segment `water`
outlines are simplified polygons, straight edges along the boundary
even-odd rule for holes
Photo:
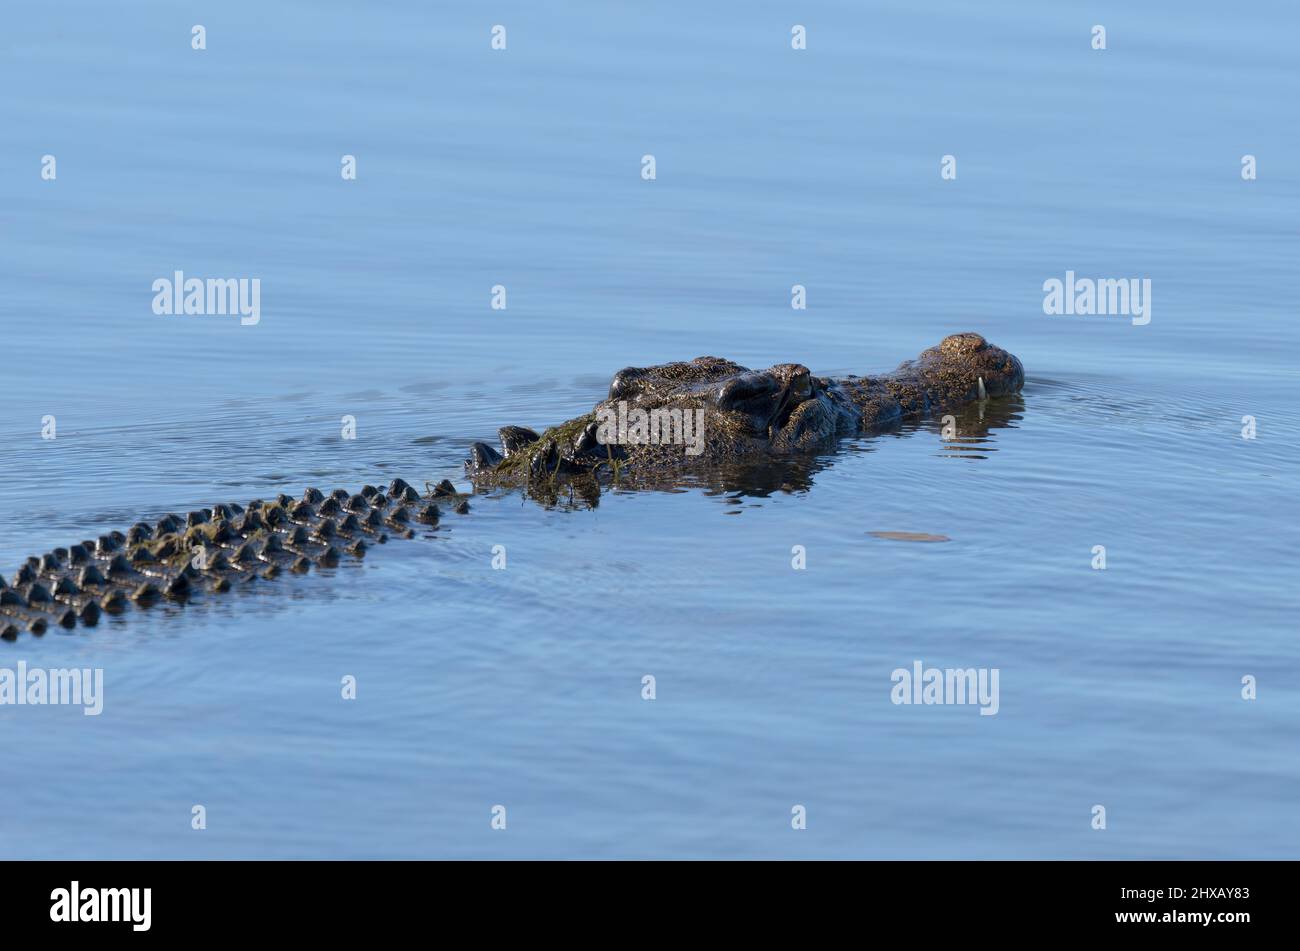
[[[755,367],[795,359],[822,373],[882,371],[956,330],[977,329],[1025,361],[1024,397],[963,418],[964,441],[944,443],[935,424],[844,445],[775,488],[606,493],[596,507],[544,507],[513,493],[482,497],[426,538],[376,548],[363,562],[182,608],[168,606],[0,646],[1,663],[104,668],[104,714],[53,706],[0,710],[0,781],[17,799],[0,817],[0,855],[18,857],[1296,857],[1297,853],[1296,447],[1297,137],[1294,4],[1264,3],[1226,15],[1211,3],[952,3],[822,4],[796,15],[778,3],[462,7],[238,2],[195,15],[161,2],[13,8],[0,43],[0,472],[0,564],[164,512],[318,486],[457,477],[468,444],[507,423],[545,426],[591,408],[616,368],[715,353]],[[153,316],[151,282],[173,272],[262,279],[262,322]],[[1152,323],[1043,315],[1041,282],[1065,273],[1153,280]],[[890,671],[913,664],[1000,669],[1000,712],[890,704]],[[892,541],[869,532],[924,532],[952,539],[935,545]],[[808,50],[788,48],[794,21],[808,25]],[[489,50],[491,24],[508,26],[508,50]],[[205,52],[188,46],[194,18],[208,27]],[[1108,50],[1088,48],[1092,23],[1108,27]],[[808,286],[808,310],[788,306],[793,283]],[[957,156],[957,180],[939,179],[941,155]],[[357,156],[358,180],[340,179],[341,155]],[[491,285],[508,287],[508,309],[489,308]],[[57,180],[40,180],[41,155],[57,156]],[[1258,156],[1259,180],[1240,179],[1245,153]],[[508,807],[508,831],[489,828],[495,804]],[[356,416],[358,439],[339,439],[341,416]],[[656,155],[657,181],[639,178],[644,153]],[[807,806],[807,830],[790,829],[792,805]],[[207,807],[207,830],[190,829],[193,804]],[[1107,830],[1089,828],[1094,804],[1107,807]],[[1258,700],[1240,698],[1244,675],[1258,678]],[[339,698],[344,675],[357,678],[358,699]],[[1258,439],[1241,439],[1242,416],[1258,419]],[[492,570],[492,546],[506,546],[508,569]]]

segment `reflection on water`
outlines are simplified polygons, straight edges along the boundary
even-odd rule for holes
[[[878,439],[938,436],[942,454],[972,460],[983,459],[996,450],[993,433],[999,429],[1014,428],[1023,417],[1025,400],[1020,394],[974,402],[936,419],[906,422],[867,436],[843,436],[814,451],[744,457],[728,460],[693,461],[684,455],[681,470],[644,473],[628,470],[615,474],[602,467],[596,473],[534,481],[518,489],[475,488],[479,494],[494,496],[516,492],[543,506],[567,509],[597,508],[602,492],[656,491],[673,493],[696,488],[707,496],[723,495],[737,499],[809,492],[819,474],[833,466],[841,455],[874,452]]]

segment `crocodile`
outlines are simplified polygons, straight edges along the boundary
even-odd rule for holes
[[[628,367],[614,375],[608,394],[593,410],[539,433],[524,426],[504,426],[499,432],[500,451],[481,441],[473,444],[464,469],[476,487],[543,486],[556,480],[584,477],[651,483],[687,469],[815,451],[846,435],[886,432],[904,423],[959,409],[971,403],[1018,393],[1025,379],[1021,360],[975,333],[954,334],[887,374],[832,379],[814,376],[803,364],[785,363],[754,371],[728,360],[712,356],[642,368]]]
[[[984,400],[1017,394],[1025,378],[1020,360],[974,333],[953,334],[889,374],[831,379],[813,376],[802,364],[780,364],[758,372],[717,357],[618,371],[607,396],[590,412],[539,433],[525,427],[507,426],[499,430],[501,453],[481,441],[472,445],[465,469],[477,492],[520,486],[551,501],[557,479],[579,482],[588,504],[594,505],[603,479],[655,482],[703,466],[744,465],[748,481],[757,466],[780,484],[792,477],[786,462],[803,459],[847,433],[883,433],[905,422],[979,403],[982,418]],[[94,626],[102,616],[167,600],[182,602],[228,591],[251,580],[336,566],[343,557],[362,558],[370,545],[386,543],[390,536],[413,538],[418,526],[437,527],[444,505],[464,515],[469,498],[446,479],[422,493],[399,477],[384,489],[368,484],[359,491],[306,489],[300,499],[285,495],[245,504],[222,503],[87,539],[26,560],[8,582],[0,576],[0,638],[11,642],[24,630],[38,636],[53,627]],[[668,440],[641,439],[637,411],[667,422]],[[685,436],[690,417],[690,441],[673,442],[672,435]]]

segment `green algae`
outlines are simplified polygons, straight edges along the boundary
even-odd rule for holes
[[[494,471],[503,475],[527,475],[532,469],[533,461],[540,458],[544,462],[552,444],[556,447],[573,446],[584,431],[596,418],[593,412],[572,419],[547,429],[541,435],[538,440],[522,450],[513,453],[496,466]]]

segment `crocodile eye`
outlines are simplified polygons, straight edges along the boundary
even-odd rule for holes
[[[722,382],[717,389],[716,404],[719,408],[755,412],[768,411],[768,403],[776,396],[780,389],[780,383],[773,375],[767,372],[748,371]]]

